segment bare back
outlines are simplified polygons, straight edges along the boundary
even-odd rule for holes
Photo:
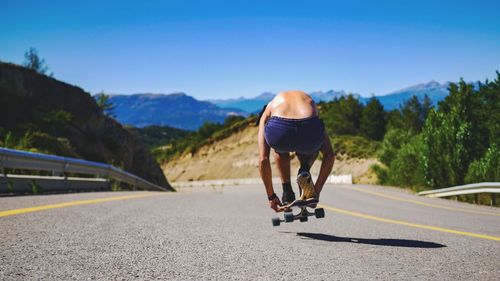
[[[315,104],[311,97],[304,92],[300,91],[287,91],[279,94],[269,103],[268,108],[270,111],[270,116],[276,116],[285,118],[296,119],[300,119],[315,116],[317,115]]]

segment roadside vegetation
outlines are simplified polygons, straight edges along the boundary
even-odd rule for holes
[[[409,187],[417,191],[425,189],[436,189],[476,182],[493,181],[500,181],[500,72],[494,81],[487,81],[476,86],[463,81],[450,85],[448,97],[438,104],[437,108],[427,107],[414,103],[411,111],[402,115],[397,122],[390,123],[382,143],[382,147],[379,153],[379,159],[384,165],[373,167],[378,176],[380,183],[398,186]],[[472,201],[472,197],[463,196],[462,200]]]
[[[0,125],[0,146],[8,148],[51,154],[72,156],[72,148],[68,140],[63,137],[55,137],[63,134],[68,131],[73,118],[72,114],[63,110],[54,110],[46,113],[38,112],[32,112],[38,115],[38,118],[32,119],[22,123],[14,122],[2,122]]]

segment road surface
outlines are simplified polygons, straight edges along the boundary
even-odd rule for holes
[[[373,186],[326,186],[321,197],[322,206],[326,209],[326,217],[322,219],[310,218],[309,222],[303,223],[297,221],[276,227],[271,226],[271,218],[276,215],[268,206],[263,187],[255,184],[212,188],[185,188],[176,193],[140,192],[88,193],[34,196],[0,197],[0,280],[500,280],[500,213],[498,209],[439,199],[417,197],[399,189]]]

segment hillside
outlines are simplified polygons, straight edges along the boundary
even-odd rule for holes
[[[176,93],[174,94],[144,94],[122,95],[111,95],[109,101],[115,106],[114,113],[116,117],[122,124],[129,125],[136,127],[143,127],[152,125],[169,126],[186,130],[197,130],[205,121],[216,122],[223,122],[228,116],[235,115],[248,116],[247,112],[237,109],[223,109],[209,102],[204,101],[200,101],[183,93]]]
[[[166,176],[172,181],[182,181],[239,178],[259,178],[258,165],[258,154],[257,137],[258,127],[249,121],[246,126],[219,140],[206,144],[193,153],[186,153],[180,156],[174,158],[162,165],[163,170]],[[337,155],[337,157],[333,172],[335,174],[352,174],[356,181],[369,182],[373,183],[375,179],[371,178],[371,173],[369,167],[373,164],[378,162],[374,157],[362,158],[353,158],[345,153]],[[292,175],[297,173],[298,169],[298,160],[292,159]],[[316,175],[319,171],[320,163],[318,160],[312,168],[312,173]],[[273,176],[277,176],[278,174],[271,156],[273,171]]]
[[[103,114],[90,94],[77,87],[65,83],[20,66],[0,62],[0,146],[4,146],[95,161],[113,164],[152,182],[167,188],[171,188],[160,168],[146,146],[136,137],[119,123]]]

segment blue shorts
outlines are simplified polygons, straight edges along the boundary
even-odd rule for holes
[[[265,140],[269,146],[279,153],[294,152],[307,155],[316,154],[320,149],[323,143],[325,130],[323,122],[316,116],[300,119],[292,119],[274,116],[271,116],[265,125]]]

